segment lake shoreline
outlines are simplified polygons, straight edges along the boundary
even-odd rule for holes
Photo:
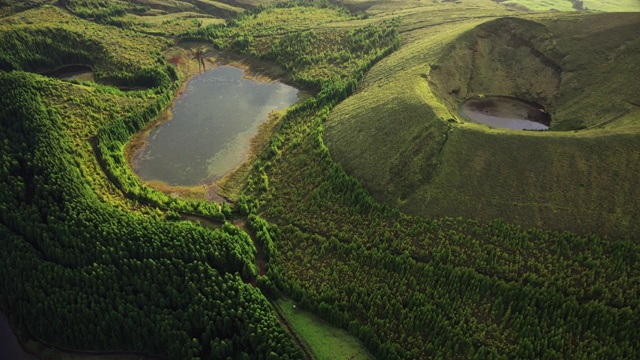
[[[291,106],[284,109],[272,111],[265,120],[258,127],[257,133],[251,138],[246,160],[227,173],[222,178],[191,186],[171,185],[159,180],[145,180],[139,177],[142,183],[166,194],[182,198],[207,200],[219,203],[232,203],[238,194],[240,184],[248,174],[252,163],[256,160],[258,155],[263,151],[272,135],[277,128],[282,117]],[[176,66],[181,75],[180,79],[181,83],[171,104],[157,118],[152,121],[143,129],[134,135],[130,141],[125,145],[124,155],[130,168],[135,174],[134,162],[147,145],[147,140],[151,132],[159,126],[173,119],[172,112],[176,101],[184,92],[189,81],[194,77],[203,73],[197,60],[189,55],[197,48],[201,48],[204,43],[188,42],[170,49],[165,53],[165,57]],[[275,65],[246,56],[240,56],[217,50],[208,50],[204,52],[205,72],[224,66],[229,66],[242,70],[242,78],[253,81],[270,83],[276,81],[300,90],[298,103],[309,97],[309,93],[293,85],[290,75]]]

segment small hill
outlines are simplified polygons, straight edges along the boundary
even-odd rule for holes
[[[485,23],[466,33],[449,46],[445,53],[432,68],[430,78],[434,93],[454,112],[464,99],[476,94],[509,95],[537,102],[554,114],[553,130],[572,130],[597,127],[605,123],[612,127],[631,122],[629,115],[633,112],[629,105],[637,100],[637,80],[632,74],[640,73],[640,67],[637,54],[640,43],[637,18],[637,14],[601,14],[595,15],[572,16],[559,19],[534,21],[516,18],[502,18]]]
[[[325,127],[325,141],[335,159],[378,199],[411,214],[434,217],[459,216],[486,220],[500,218],[527,226],[618,236],[635,236],[640,230],[640,181],[637,176],[640,171],[640,83],[640,14],[557,14],[547,13],[452,22],[413,31],[401,49],[371,70],[358,93],[345,101],[334,110]],[[467,98],[478,94],[515,96],[542,104],[552,115],[551,131],[540,132],[500,130],[461,121],[457,113],[458,106]]]

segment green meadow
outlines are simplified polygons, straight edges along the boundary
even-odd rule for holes
[[[293,301],[282,298],[277,301],[277,305],[290,323],[292,327],[307,344],[312,349],[315,359],[345,359],[364,360],[373,358],[366,348],[362,344],[359,340],[351,335],[345,330],[337,328],[331,325],[317,316],[297,307]]]

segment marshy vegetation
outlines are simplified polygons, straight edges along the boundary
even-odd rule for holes
[[[637,73],[639,14],[528,13],[487,0],[409,4],[403,2],[347,3],[345,8],[324,2],[300,1],[257,6],[254,2],[176,1],[97,1],[42,1],[27,6],[4,0],[0,20],[0,180],[0,301],[20,334],[68,349],[133,351],[175,359],[218,358],[304,358],[267,301],[285,295],[301,307],[355,337],[377,358],[638,358],[640,250],[637,240],[637,199],[638,89],[632,75]],[[127,165],[125,145],[170,106],[184,80],[199,67],[192,55],[174,42],[199,41],[223,54],[266,64],[315,95],[291,107],[274,126],[269,143],[244,173],[220,184],[234,205],[178,198],[146,186]],[[495,131],[462,121],[455,115],[461,101],[477,94],[514,96],[543,104],[553,116],[550,132]],[[95,82],[64,81],[37,74],[69,64],[86,64],[94,70]],[[204,6],[234,7],[237,17],[205,24],[198,20],[218,17]],[[177,20],[143,27],[139,17],[176,15]],[[204,219],[219,226],[203,227],[183,218]],[[198,15],[192,19],[175,8]]]

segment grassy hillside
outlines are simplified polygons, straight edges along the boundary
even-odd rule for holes
[[[607,12],[635,12],[640,11],[640,2],[633,0],[607,0],[603,1],[591,0],[508,0],[504,1],[495,1],[504,5],[515,9],[535,11],[584,11]]]
[[[355,360],[368,360],[373,359],[372,355],[366,349],[356,338],[342,329],[336,328],[320,318],[312,314],[297,307],[294,302],[289,299],[281,298],[276,303],[282,313],[290,323],[292,327],[308,344],[317,360],[330,360],[344,358]]]
[[[448,107],[453,114],[464,99],[479,94],[492,95],[507,94],[539,103],[553,115],[552,130],[576,130],[585,128],[626,126],[636,118],[637,86],[634,77],[629,75],[640,71],[638,50],[640,46],[638,37],[640,22],[636,14],[592,14],[588,15],[545,18],[538,18],[534,21],[515,18],[504,18],[487,22],[463,34],[451,44],[431,67],[429,79],[432,90]]]
[[[409,40],[402,48],[371,71],[358,94],[348,99],[333,111],[326,127],[325,141],[335,159],[364,184],[374,197],[412,214],[435,216],[458,216],[486,219],[501,218],[528,226],[626,236],[637,234],[638,195],[635,176],[640,169],[635,161],[640,138],[637,134],[640,127],[639,87],[632,74],[640,73],[640,14],[540,15],[528,19],[504,18],[486,21],[460,21],[412,31],[422,35]],[[552,131],[544,133],[518,132],[490,129],[485,126],[461,122],[456,109],[464,99],[478,94],[515,96],[541,103],[552,115]],[[611,197],[612,185],[616,195]]]
[[[640,11],[640,2],[633,0],[606,0],[602,1],[590,0],[583,0],[584,8],[586,9],[598,11],[625,12],[636,12]]]

